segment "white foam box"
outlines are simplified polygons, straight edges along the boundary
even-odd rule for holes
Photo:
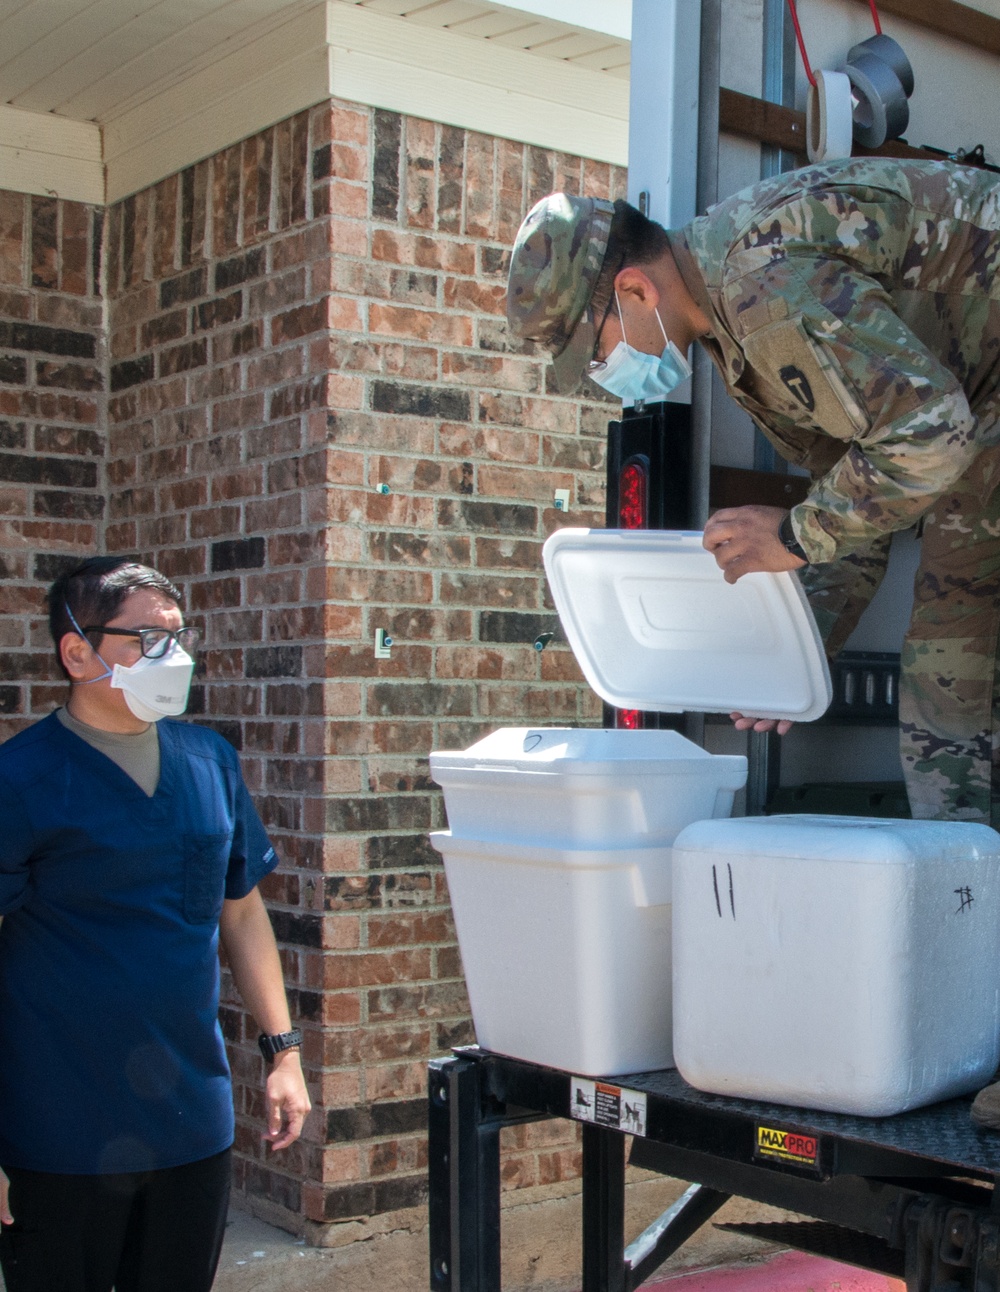
[[[1000,1059],[1000,834],[980,824],[800,815],[697,822],[681,832],[673,848],[674,1056],[681,1075],[694,1087],[711,1092],[860,1115],[889,1115],[978,1089],[990,1080]]]
[[[514,728],[500,729],[462,751],[434,751],[430,756],[432,778],[443,788],[449,826],[453,835],[475,839],[537,844],[561,848],[621,848],[626,845],[669,845],[683,826],[697,819],[730,815],[734,793],[746,783],[747,763],[742,756],[711,755],[673,730],[628,731],[591,728]]]
[[[432,776],[443,786],[450,830],[431,834],[432,845],[442,853],[478,1043],[489,1050],[585,1075],[603,1076],[671,1066],[671,986],[670,845],[681,828],[697,818],[730,813],[734,793],[746,780],[746,759],[710,755],[672,731],[520,728],[501,730],[463,751],[431,754]]]

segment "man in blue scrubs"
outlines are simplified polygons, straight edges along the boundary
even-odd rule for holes
[[[278,864],[228,742],[206,728],[169,720],[185,709],[198,631],[183,624],[178,590],[158,571],[120,558],[94,558],[58,580],[50,591],[50,627],[70,689],[67,705],[0,746],[0,1166],[9,1178],[0,1188],[0,1262],[9,1292],[207,1292],[213,1281],[225,1223],[234,1124],[230,1076],[218,1021],[220,940],[242,998],[261,1029],[261,1048],[269,1062],[266,1140],[277,1150],[295,1141],[310,1108],[273,933],[256,884]]]

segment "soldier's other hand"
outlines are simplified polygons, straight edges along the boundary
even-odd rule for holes
[[[759,732],[766,732],[776,730],[779,736],[785,735],[794,724],[791,720],[760,719],[734,712],[729,715],[733,722],[736,729],[741,731],[752,730]]]
[[[703,538],[703,547],[712,552],[728,583],[734,583],[745,574],[755,572],[780,572],[803,568],[806,563],[786,550],[777,533],[787,512],[780,508],[752,505],[722,509],[712,515],[706,525]]]

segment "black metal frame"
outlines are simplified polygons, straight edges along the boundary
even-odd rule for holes
[[[793,1223],[725,1227],[906,1280],[907,1292],[1000,1292],[1000,1136],[974,1130],[968,1118],[968,1100],[960,1099],[891,1118],[870,1119],[815,1112],[702,1094],[689,1088],[673,1070],[607,1079],[646,1098],[646,1133],[632,1140],[631,1163],[694,1183],[681,1199],[631,1244],[624,1245],[625,1134],[586,1121],[583,1125],[583,1292],[633,1292],[734,1194],[809,1217]],[[429,1064],[430,1286],[433,1292],[501,1292],[499,1132],[503,1126],[549,1117],[570,1118],[572,1074],[468,1047]],[[769,1160],[759,1149],[761,1127],[775,1127],[816,1140],[814,1159],[806,1164]]]

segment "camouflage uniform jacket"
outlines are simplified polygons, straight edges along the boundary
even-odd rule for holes
[[[807,500],[793,511],[793,526],[811,562],[828,562],[865,549],[881,534],[911,526],[968,468],[981,449],[1000,440],[1000,278],[995,273],[1000,250],[1000,185],[993,174],[945,163],[856,158],[792,171],[727,199],[684,228],[668,235],[683,280],[712,325],[706,344],[729,389],[786,459],[809,469],[815,480]]]

